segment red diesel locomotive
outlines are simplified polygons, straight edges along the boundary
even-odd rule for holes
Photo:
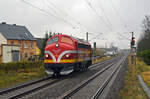
[[[67,35],[59,34],[60,35],[55,35],[52,37],[48,39],[47,44],[45,48],[45,52],[44,65],[47,74],[59,75],[68,74],[74,70],[77,71],[82,71],[87,69],[92,63],[91,58],[92,54],[91,45],[89,43],[77,38],[72,37]]]

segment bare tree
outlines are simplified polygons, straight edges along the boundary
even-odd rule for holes
[[[145,16],[145,19],[143,21],[143,34],[142,34],[140,39],[138,43],[138,52],[144,51],[145,50],[150,49],[150,16]]]

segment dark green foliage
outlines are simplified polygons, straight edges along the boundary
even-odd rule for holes
[[[150,49],[150,43],[149,45],[150,41],[150,16],[145,16],[145,18],[143,22],[143,34],[141,36],[140,40],[139,40],[137,45],[138,49],[138,52],[143,51],[149,49]]]
[[[42,46],[41,50],[40,48],[41,52],[40,58],[43,59],[44,57],[44,53],[46,45],[47,40],[51,37],[58,34],[63,34],[61,33],[53,33],[50,31],[51,32],[46,31],[45,36],[42,43]]]
[[[42,60],[44,56],[44,52],[47,40],[54,35],[55,35],[55,33],[49,32],[50,33],[46,32],[45,36],[42,43],[41,54]]]
[[[43,66],[43,61],[18,61],[20,62],[15,62],[5,63],[1,63],[0,66],[0,70],[3,70],[7,72],[12,71],[17,71],[21,69],[27,69],[38,68],[42,66]]]
[[[149,45],[150,41],[150,16],[145,16],[145,18],[143,22],[143,33],[139,41],[138,42],[137,47],[138,51],[138,55],[145,63],[150,65],[150,43]]]
[[[139,52],[138,51],[138,55],[146,64],[150,65],[150,49],[146,50],[143,51]]]

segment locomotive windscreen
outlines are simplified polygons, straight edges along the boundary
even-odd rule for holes
[[[73,41],[68,37],[64,36],[61,37],[61,42],[66,43],[73,45]]]
[[[48,41],[48,45],[53,43],[58,42],[58,36],[57,36],[53,38]]]

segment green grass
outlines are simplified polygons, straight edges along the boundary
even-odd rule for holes
[[[141,71],[139,72],[144,80],[144,81],[150,89],[150,66],[145,64],[143,61],[138,60],[138,65],[137,63],[138,69]]]
[[[128,59],[128,68],[127,73],[125,79],[125,83],[124,87],[120,92],[120,99],[148,99],[146,95],[141,86],[137,77],[137,75],[142,73],[143,71],[147,71],[148,69],[147,67],[143,67],[140,63],[138,59],[137,64],[136,66],[131,64],[130,57]]]
[[[7,88],[24,82],[28,82],[27,81],[36,79],[46,76],[45,71],[43,66],[42,66],[38,68],[34,68],[30,69],[31,68],[26,69],[22,69],[15,71],[10,71],[6,73],[4,70],[0,70],[0,89],[2,89]]]

